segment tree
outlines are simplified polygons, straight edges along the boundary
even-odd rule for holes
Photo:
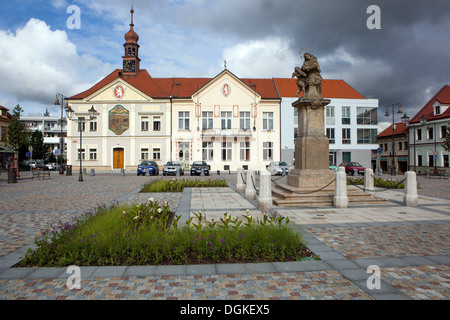
[[[447,129],[445,137],[443,143],[443,147],[445,151],[450,151],[450,130],[448,129]],[[449,125],[450,127],[450,124]]]
[[[29,143],[28,139],[29,135],[24,124],[20,121],[20,117],[23,110],[18,104],[13,110],[12,119],[8,126],[7,141],[8,148],[9,147],[15,151],[19,152],[19,160],[23,159]]]
[[[31,134],[30,139],[30,145],[32,146],[33,150],[33,158],[36,159],[43,159],[46,152],[46,148],[44,144],[44,139],[43,134],[40,130],[36,130]]]

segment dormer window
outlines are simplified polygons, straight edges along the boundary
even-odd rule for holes
[[[435,115],[441,114],[441,106],[440,105],[437,105],[433,108],[435,109],[434,112],[435,110]]]

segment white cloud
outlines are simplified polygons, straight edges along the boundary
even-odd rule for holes
[[[107,67],[94,57],[86,55],[80,56],[75,45],[69,40],[65,31],[52,31],[46,23],[32,17],[24,27],[14,32],[0,30],[0,56],[4,59],[0,59],[0,74],[7,75],[0,77],[0,94],[12,101],[14,106],[19,102],[27,114],[36,110],[29,110],[24,102],[32,101],[44,104],[42,108],[54,101],[56,92],[69,96],[88,89],[91,85],[90,81],[86,79],[94,75],[93,69],[98,70]]]
[[[263,78],[274,77],[290,77],[295,66],[299,64],[299,58],[295,56],[289,46],[290,42],[288,39],[276,37],[270,37],[265,39],[248,41],[234,45],[223,50],[223,59],[227,61],[227,68],[239,77],[259,77]]]

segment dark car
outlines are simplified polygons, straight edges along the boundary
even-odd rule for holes
[[[364,167],[360,164],[357,162],[344,162],[339,165],[345,167],[345,170],[346,174],[353,174],[355,169],[357,170],[358,174],[364,174],[365,167]]]
[[[190,175],[201,175],[203,171],[204,175],[209,175],[210,166],[204,161],[194,161],[190,169]]]
[[[154,161],[142,161],[138,166],[137,171],[137,175],[143,175],[145,176],[148,172],[148,175],[159,175],[159,169],[157,163]]]

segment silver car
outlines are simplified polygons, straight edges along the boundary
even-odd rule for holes
[[[184,175],[184,170],[182,164],[178,161],[168,161],[165,165],[163,169],[163,176],[170,175]]]
[[[282,161],[273,161],[275,162],[270,162],[270,163],[267,168],[271,175],[279,175],[288,174],[290,169],[289,165],[286,162]]]

